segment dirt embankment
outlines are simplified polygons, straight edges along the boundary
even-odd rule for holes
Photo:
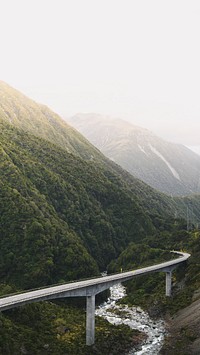
[[[172,318],[168,319],[169,336],[167,337],[166,342],[163,348],[160,353],[162,355],[200,355],[200,289],[195,292],[193,299],[193,302],[187,307],[181,310]]]

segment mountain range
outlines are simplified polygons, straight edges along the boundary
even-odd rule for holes
[[[77,114],[67,120],[95,146],[104,154],[134,176],[156,189],[167,194],[175,196],[181,196],[200,193],[200,156],[193,152],[185,146],[178,144],[168,142],[158,137],[150,131],[127,122],[120,119],[116,119],[96,114]]]
[[[105,157],[75,130],[47,108],[37,104],[4,83],[1,83],[0,110],[0,168],[0,209],[1,213],[0,220],[0,254],[1,260],[0,267],[2,280],[6,282],[13,282],[20,287],[31,287],[54,282],[79,278],[95,274],[101,270],[127,246],[130,241],[139,241],[156,230],[153,220],[153,215],[157,215],[156,198],[152,203],[155,207],[155,212],[150,216],[139,199],[133,191],[139,187],[143,191],[144,185],[132,177],[129,183],[125,172],[125,179],[122,179],[123,172]]]
[[[47,107],[36,103],[5,83],[0,81],[0,276],[0,295],[34,287],[99,275],[105,269],[117,272],[120,266],[134,268],[141,263],[153,263],[156,257],[168,256],[168,250],[186,248],[193,253],[186,275],[187,286],[177,300],[171,301],[180,307],[191,301],[192,291],[199,287],[199,231],[189,232],[200,222],[200,195],[180,197],[170,196],[158,191],[132,175],[113,161],[107,158],[75,129]],[[0,315],[1,329],[0,353],[5,354],[23,353],[42,354],[46,353],[73,354],[80,353],[80,341],[84,343],[84,322],[80,325],[82,310],[78,312],[77,307],[72,309],[67,304],[46,303],[30,305],[15,310],[4,312]],[[140,301],[145,298],[153,304],[154,295],[163,294],[161,277],[158,275],[144,283],[141,277],[135,289],[134,284],[130,285],[130,297]],[[101,334],[106,334],[101,340],[97,354],[102,353],[102,344],[106,343],[108,335],[107,325],[102,322],[98,329]],[[88,349],[81,344],[81,353],[88,354]],[[176,280],[182,280],[182,272],[176,274]]]

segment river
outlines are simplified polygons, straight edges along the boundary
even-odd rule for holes
[[[139,349],[134,348],[126,355],[157,355],[162,347],[164,339],[166,333],[164,321],[162,319],[154,320],[149,317],[148,313],[144,312],[140,307],[129,307],[126,305],[117,305],[115,302],[122,298],[126,295],[126,291],[125,287],[120,284],[114,286],[110,288],[110,298],[105,302],[99,306],[96,310],[95,314],[102,317],[106,319],[111,323],[116,325],[123,324],[127,325],[133,329],[137,329],[143,332],[147,335],[146,339]]]

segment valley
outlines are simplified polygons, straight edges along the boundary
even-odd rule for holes
[[[189,195],[189,187],[186,187],[187,196],[164,194],[131,174],[107,158],[84,137],[45,106],[36,103],[1,81],[0,86],[0,250],[0,296],[39,287],[99,276],[102,271],[106,270],[110,273],[134,269],[167,260],[169,250],[184,250],[192,255],[185,266],[178,268],[174,275],[173,284],[173,298],[167,301],[163,291],[165,285],[159,273],[153,278],[149,275],[127,282],[127,295],[122,301],[138,306],[163,317],[167,314],[173,315],[180,310],[190,306],[194,292],[200,288],[199,241],[200,236],[198,224],[200,220],[200,197],[198,193]],[[76,354],[81,348],[82,354],[88,354],[84,342],[85,316],[81,315],[85,305],[82,300],[39,303],[25,306],[18,310],[8,310],[1,315],[0,354],[45,354],[49,352],[55,354]],[[104,353],[108,354],[110,343],[115,343],[114,353],[118,354],[129,346],[140,335],[124,327],[116,328],[100,318],[97,322],[97,343],[92,351],[97,355],[105,347]],[[182,191],[183,186],[179,181],[180,173],[163,153],[161,158],[159,149],[154,147],[152,142],[151,153],[163,162],[166,169],[176,181]],[[188,338],[187,348],[191,347],[193,341],[198,341],[198,333],[195,339]],[[145,156],[145,148],[140,144],[140,153]],[[198,159],[192,155],[198,172]],[[185,149],[185,158],[191,154]],[[100,302],[108,296],[102,295]]]

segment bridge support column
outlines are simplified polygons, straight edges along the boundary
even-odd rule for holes
[[[86,310],[86,345],[88,345],[89,346],[94,344],[95,340],[95,295],[91,295],[93,296],[87,296],[86,301],[87,299]]]
[[[166,296],[170,296],[169,297],[171,296],[172,286],[172,271],[167,271],[166,274]]]

